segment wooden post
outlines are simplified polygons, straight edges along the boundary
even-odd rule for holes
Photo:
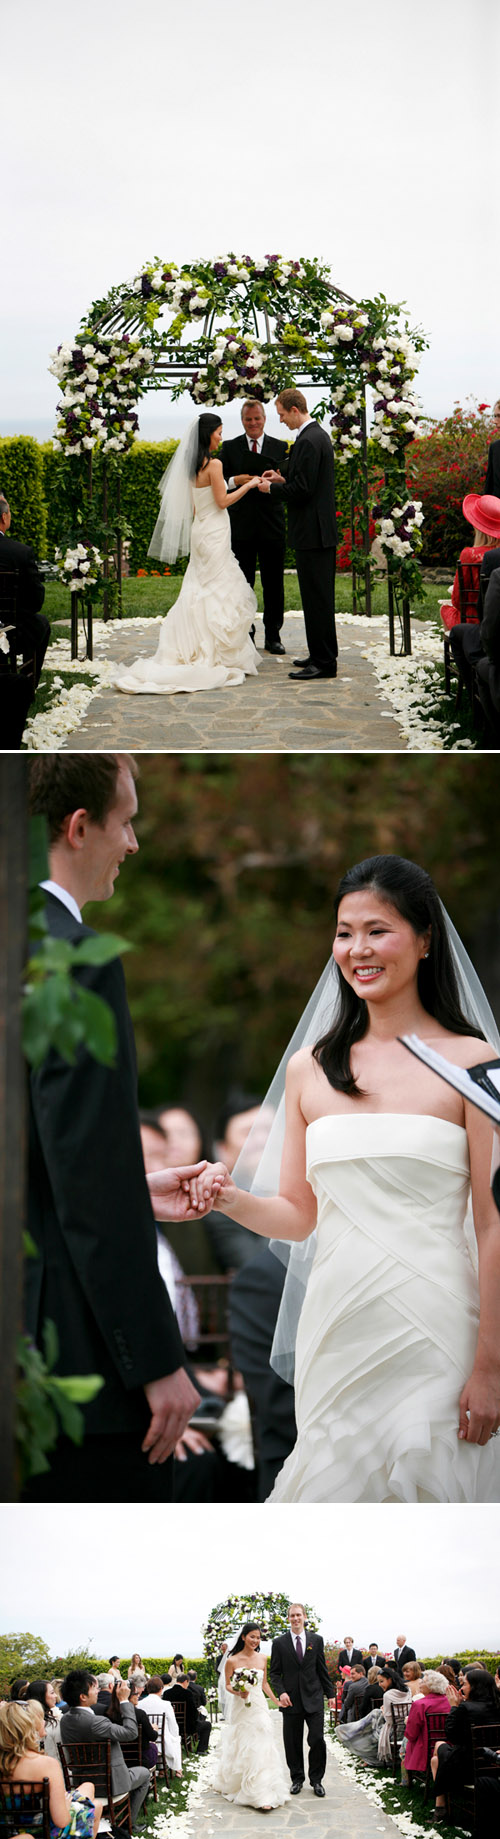
[[[27,949],[28,824],[27,819],[27,762],[14,756],[0,760],[0,935],[2,942],[0,957],[0,1499],[16,1500],[15,1420],[16,1408],[17,1338],[21,1328],[23,1237],[25,1218],[26,1078],[21,1048],[20,994]]]

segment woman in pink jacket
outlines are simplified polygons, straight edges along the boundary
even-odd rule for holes
[[[441,1711],[443,1732],[445,1720],[450,1708],[448,1693],[448,1683],[445,1677],[435,1670],[425,1671],[419,1684],[422,1695],[414,1700],[408,1716],[405,1733],[406,1739],[404,1758],[405,1771],[425,1771],[427,1766],[428,1742],[428,1713]]]

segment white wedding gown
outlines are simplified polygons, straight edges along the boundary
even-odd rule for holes
[[[465,1129],[430,1115],[357,1113],[320,1117],[307,1128],[307,1173],[318,1202],[317,1246],[300,1318],[296,1352],[296,1445],[277,1478],[271,1502],[498,1502],[500,1498],[500,1436],[480,1447],[458,1439],[459,1397],[474,1362],[479,1314],[478,1286],[463,1227],[469,1192],[468,1144]]]
[[[282,1752],[281,1717],[272,1718],[269,1713],[266,1697],[262,1692],[262,1673],[256,1686],[248,1688],[249,1697],[248,1701],[230,1694],[226,1696],[225,1724],[222,1731],[220,1751],[212,1785],[228,1800],[257,1808],[282,1806],[289,1799],[290,1787]]]
[[[193,487],[194,512],[189,561],[179,596],[162,623],[158,648],[153,656],[137,658],[130,667],[121,667],[115,681],[115,688],[128,693],[157,694],[210,690],[240,685],[245,677],[256,674],[260,660],[248,633],[256,612],[256,598],[240,568],[231,547],[230,522],[227,510],[216,505],[211,486]]]

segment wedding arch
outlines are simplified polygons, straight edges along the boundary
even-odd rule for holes
[[[86,459],[86,496],[93,498],[93,453],[103,455],[99,470],[106,574],[111,537],[120,589],[122,568],[121,465],[138,432],[137,402],[149,391],[167,388],[174,400],[187,391],[199,408],[253,397],[265,403],[289,384],[324,391],[313,413],[329,419],[337,462],[349,471],[353,609],[371,612],[371,540],[366,388],[375,391],[369,456],[379,475],[372,516],[387,565],[391,652],[395,651],[394,614],[399,613],[403,652],[411,650],[409,597],[422,594],[419,562],[421,506],[406,499],[405,448],[416,432],[418,413],[414,379],[425,340],[420,330],[411,332],[400,305],[389,303],[383,295],[357,302],[333,282],[329,269],[315,259],[229,255],[178,265],[158,258],[92,305],[73,341],[59,345],[48,367],[62,386],[53,446],[64,456]]]
[[[289,1625],[289,1606],[292,1599],[286,1594],[265,1594],[258,1592],[252,1592],[245,1596],[230,1596],[212,1609],[203,1630],[205,1656],[212,1662],[220,1651],[222,1643],[234,1639],[244,1623],[250,1620],[257,1622],[266,1640],[288,1631]],[[320,1618],[309,1605],[304,1605],[305,1616],[309,1629],[316,1631]]]

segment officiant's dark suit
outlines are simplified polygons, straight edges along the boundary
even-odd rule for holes
[[[40,611],[44,601],[45,587],[37,565],[35,554],[31,546],[9,536],[0,522],[0,570],[5,571],[17,571],[19,575],[16,610],[16,625],[20,649],[26,657],[30,654],[35,657],[35,690],[38,683],[50,635],[50,622]],[[0,495],[0,510],[3,501]]]
[[[269,1681],[278,1699],[284,1691],[292,1701],[291,1707],[283,1710],[283,1733],[286,1758],[293,1782],[304,1781],[304,1763],[303,1744],[304,1722],[307,1726],[309,1753],[309,1778],[312,1785],[322,1781],[326,1765],[326,1748],[323,1732],[324,1710],[323,1699],[333,1697],[333,1686],[326,1668],[323,1639],[305,1628],[301,1631],[304,1650],[302,1662],[298,1660],[293,1635],[289,1632],[273,1641],[269,1670]]]
[[[320,675],[335,676],[338,651],[335,621],[335,576],[337,535],[333,446],[330,438],[316,421],[306,421],[299,429],[289,455],[287,478],[285,483],[271,483],[271,501],[284,501],[287,507],[289,540],[295,551],[298,577],[301,593],[310,663]]]
[[[140,1447],[151,1417],[143,1386],[185,1366],[185,1354],[174,1314],[157,1263],[156,1231],[145,1173],[137,1112],[135,1047],[121,961],[118,957],[104,966],[79,966],[75,977],[87,990],[99,994],[113,1009],[117,1030],[116,1064],[112,1069],[99,1063],[81,1047],[72,1066],[52,1050],[30,1079],[29,1228],[38,1255],[26,1259],[26,1327],[39,1346],[47,1317],[55,1324],[59,1346],[56,1370],[61,1375],[102,1374],[105,1386],[84,1410],[86,1433],[81,1450],[62,1437],[52,1466],[51,1499],[169,1499],[172,1463],[149,1465]],[[74,944],[95,935],[56,896],[46,892],[46,911],[50,936]],[[29,1498],[44,1499],[45,1476],[30,1485]]]
[[[232,549],[250,586],[254,586],[257,564],[260,570],[263,594],[265,642],[267,648],[278,642],[284,616],[284,568],[286,533],[284,509],[281,504],[271,499],[271,495],[254,490],[249,492],[229,511]],[[231,441],[223,441],[220,455],[226,482],[243,473],[260,476],[271,468],[283,472],[287,459],[287,444],[264,433],[261,453],[252,451],[252,445],[244,432]]]

